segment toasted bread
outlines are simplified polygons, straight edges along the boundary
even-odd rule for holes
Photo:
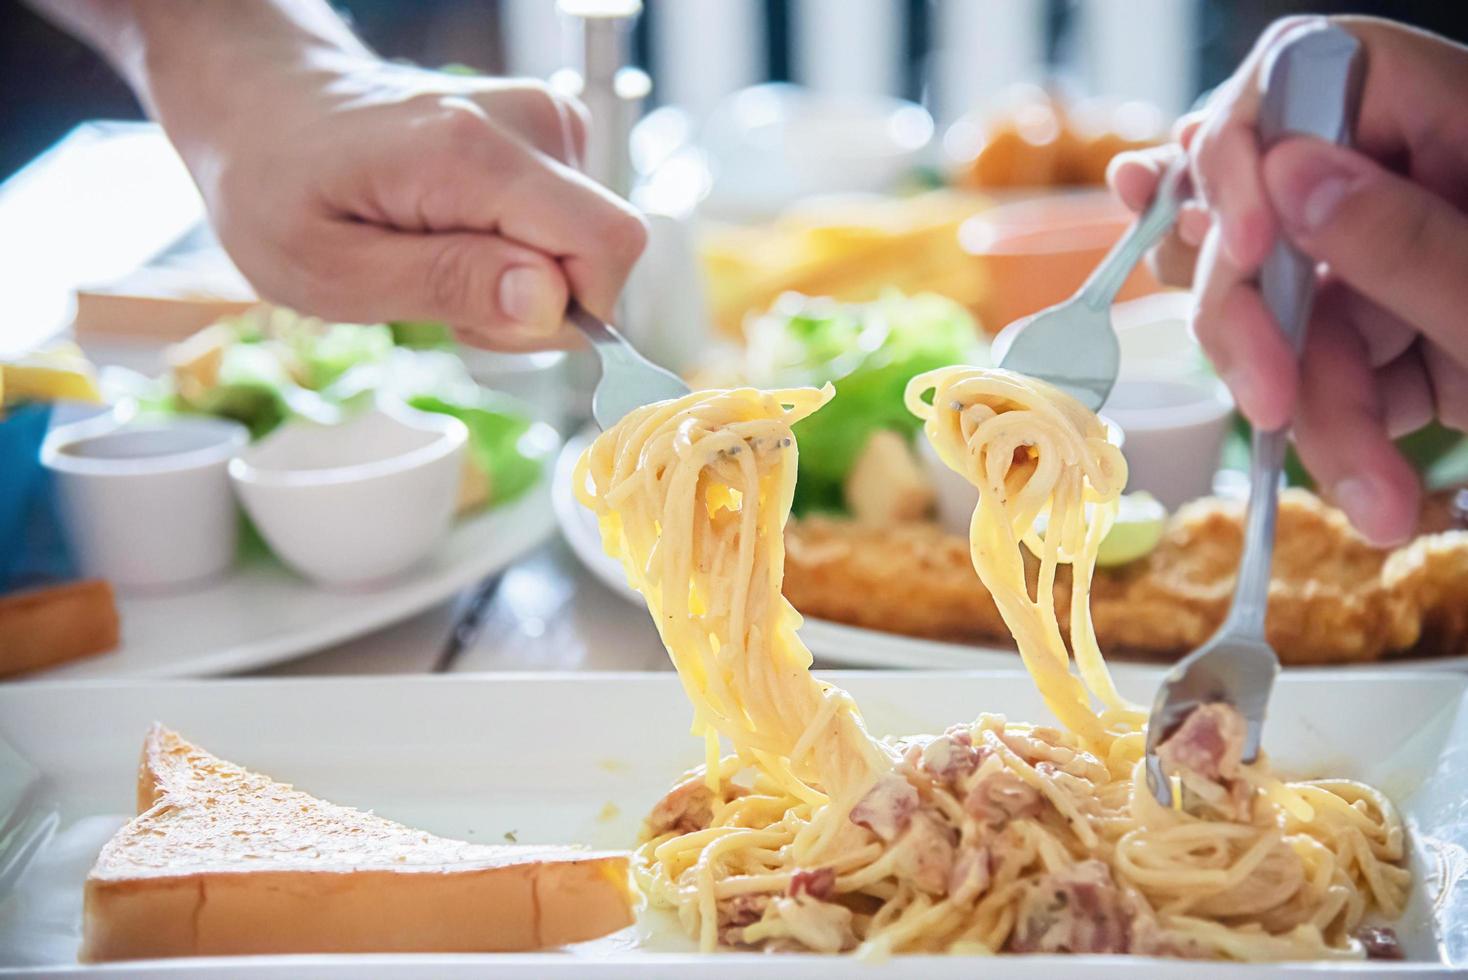
[[[121,640],[119,616],[111,586],[103,580],[84,580],[0,596],[0,678],[56,666],[69,661],[114,650]]]
[[[107,842],[85,884],[84,961],[174,956],[322,952],[468,952],[533,950],[599,937],[632,923],[627,855],[554,847],[480,845],[437,837],[371,814],[326,802],[220,759],[156,724],[146,736],[137,789],[139,815]]]

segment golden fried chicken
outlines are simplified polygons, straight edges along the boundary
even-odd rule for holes
[[[1438,530],[1392,552],[1372,548],[1350,527],[1343,514],[1304,490],[1289,490],[1281,498],[1268,623],[1269,639],[1286,664],[1316,664],[1369,661],[1397,655],[1468,654],[1468,530]],[[1011,640],[992,600],[972,569],[966,541],[927,523],[879,527],[825,518],[792,521],[787,532],[786,595],[806,615],[893,632],[949,640],[1008,644]],[[1098,639],[1105,653],[1175,659],[1203,642],[1219,626],[1230,599],[1242,540],[1242,504],[1206,498],[1184,507],[1172,517],[1162,542],[1149,556],[1124,567],[1098,570],[1091,598]],[[1070,581],[1063,568],[1055,589],[1062,627],[1066,623]],[[1445,528],[1451,521],[1439,500],[1423,516],[1429,529]]]

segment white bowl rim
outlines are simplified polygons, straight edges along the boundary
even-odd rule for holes
[[[455,452],[468,442],[468,428],[461,420],[446,414],[379,406],[348,421],[355,421],[374,414],[385,417],[403,427],[433,434],[437,437],[424,445],[408,451],[365,462],[342,466],[305,469],[263,466],[250,461],[251,454],[261,449],[278,435],[293,431],[310,430],[328,432],[335,427],[296,419],[236,455],[229,462],[228,471],[232,480],[239,484],[263,487],[304,487],[335,486],[381,479],[430,465]]]
[[[250,442],[248,429],[239,422],[214,416],[190,415],[169,416],[139,421],[123,421],[108,414],[61,426],[49,433],[43,442],[41,453],[42,465],[54,472],[101,478],[136,478],[203,469],[226,463]],[[162,433],[185,430],[212,432],[218,437],[214,443],[198,448],[152,455],[115,458],[70,455],[63,450],[86,442],[135,433]]]
[[[1138,374],[1121,376],[1116,383],[1165,385],[1192,390],[1196,397],[1184,403],[1167,407],[1120,408],[1103,406],[1103,414],[1128,431],[1149,432],[1194,428],[1213,423],[1235,411],[1235,403],[1225,384],[1219,379],[1204,376],[1194,377],[1162,377]]]

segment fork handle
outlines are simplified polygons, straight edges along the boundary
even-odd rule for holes
[[[1344,146],[1349,145],[1358,106],[1363,71],[1360,42],[1346,30],[1323,21],[1282,45],[1264,68],[1264,90],[1258,126],[1261,146],[1266,149],[1288,136],[1312,136]],[[1288,439],[1288,427],[1269,433],[1256,428],[1252,435],[1249,501],[1243,548],[1233,601],[1222,631],[1250,637],[1263,637],[1275,532],[1278,490]],[[1280,235],[1258,274],[1261,294],[1280,329],[1298,354],[1303,345],[1313,300],[1316,263]]]
[[[1115,244],[1079,289],[1077,295],[1086,307],[1094,311],[1106,311],[1136,265],[1150,248],[1157,243],[1173,224],[1183,198],[1183,186],[1188,170],[1186,155],[1181,153],[1167,167],[1147,208]]]

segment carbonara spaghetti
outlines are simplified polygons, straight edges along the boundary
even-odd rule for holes
[[[914,378],[907,397],[941,456],[981,490],[970,533],[974,564],[1014,633],[1026,666],[1063,729],[985,715],[935,736],[878,741],[869,735],[850,696],[810,675],[811,656],[795,634],[801,618],[782,596],[783,536],[797,470],[792,424],[824,405],[830,389],[707,391],[636,410],[597,440],[580,459],[574,485],[598,517],[605,546],[644,596],[691,703],[707,759],[653,808],[635,864],[640,885],[654,905],[673,910],[706,951],[722,946],[837,952],[1116,952],[1251,960],[1352,957],[1386,946],[1387,930],[1362,930],[1367,921],[1400,915],[1409,888],[1402,827],[1388,799],[1346,779],[1282,783],[1263,762],[1241,763],[1242,719],[1224,704],[1197,709],[1163,745],[1164,761],[1182,789],[1179,808],[1163,808],[1149,794],[1141,765],[1145,716],[1117,693],[1096,646],[1084,600],[1070,607],[1068,651],[1050,591],[1058,565],[1069,563],[1081,597],[1125,480],[1125,464],[1094,415],[1054,388],[1002,371],[949,368]],[[1022,545],[1034,556],[1037,573],[1028,574]]]

